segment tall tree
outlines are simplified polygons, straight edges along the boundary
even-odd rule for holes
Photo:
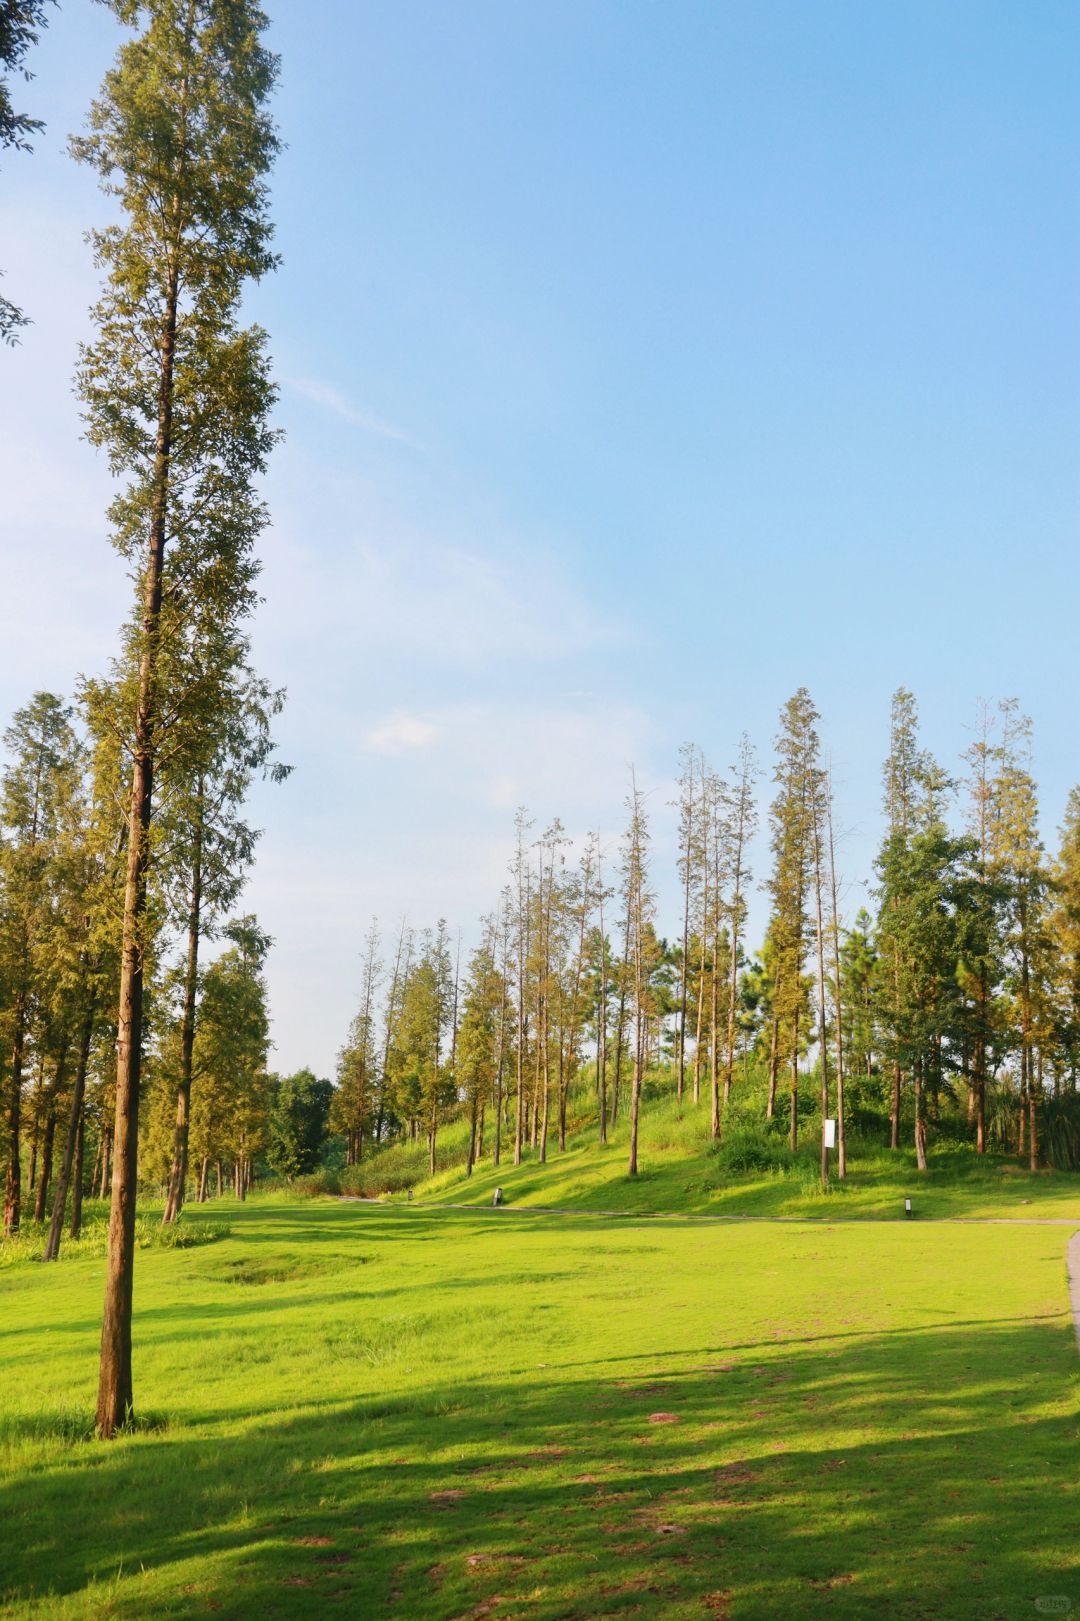
[[[265,518],[254,488],[274,438],[267,424],[273,396],[263,332],[237,322],[244,285],[274,267],[265,179],[278,145],[266,107],[276,77],[276,60],[261,42],[266,16],[248,0],[109,0],[120,22],[142,31],[121,47],[90,114],[88,133],[72,142],[74,156],[93,167],[121,210],[120,222],[92,233],[95,255],[106,279],[95,313],[97,336],[81,353],[79,379],[90,440],[107,451],[112,471],[127,482],[111,509],[115,544],[134,569],[139,602],[131,639],[135,694],[118,1030],[113,1182],[97,1415],[98,1432],[109,1437],[134,1416],[131,1332],[139,1100],[143,1030],[145,924],[154,779],[174,708],[161,680],[167,639],[178,634],[192,600],[223,592],[222,616],[238,620],[254,606],[254,542]]]
[[[633,1007],[633,1038],[628,1175],[638,1175],[638,1135],[645,1052],[645,1027],[647,1015],[648,951],[647,933],[653,913],[653,897],[649,887],[648,864],[649,833],[643,793],[637,786],[636,776],[632,771],[630,793],[627,800],[629,822],[624,839],[622,864],[623,892],[626,909],[628,946],[626,960]]]
[[[4,0],[0,7],[0,70],[29,80],[34,76],[25,68],[25,59],[47,21],[49,0]],[[43,122],[16,110],[7,77],[0,77],[0,149],[31,150],[31,137],[43,129]],[[9,344],[18,342],[18,330],[29,322],[23,311],[0,295],[0,340]]]
[[[10,756],[0,784],[0,870],[3,885],[0,900],[0,972],[7,987],[5,1042],[8,1054],[4,1231],[7,1236],[19,1230],[21,1214],[22,1103],[27,1039],[33,1015],[47,1001],[45,952],[50,925],[65,810],[76,796],[81,763],[79,745],[71,724],[71,710],[56,695],[42,691],[17,712],[3,737]]]
[[[746,854],[757,828],[757,811],[754,789],[757,772],[756,754],[748,736],[744,734],[740,742],[738,762],[733,770],[731,852],[731,893],[730,897],[728,1003],[723,1099],[725,1107],[730,1099],[734,1068],[737,1033],[739,955],[747,908],[746,892],[753,877]]]
[[[776,974],[775,1004],[778,1034],[783,1027],[790,1055],[789,1141],[793,1152],[798,1142],[798,1067],[804,993],[803,968],[808,941],[807,905],[812,873],[812,804],[813,772],[818,753],[816,726],[818,716],[807,689],[801,687],[781,709],[774,776],[777,792],[771,810],[773,869],[768,886],[773,900],[770,926]]]

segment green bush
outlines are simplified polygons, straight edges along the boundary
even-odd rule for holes
[[[727,1174],[736,1175],[751,1173],[787,1173],[793,1165],[790,1150],[777,1132],[764,1123],[744,1122],[734,1124],[712,1150],[718,1169]]]

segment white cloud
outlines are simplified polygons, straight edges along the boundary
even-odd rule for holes
[[[374,415],[355,408],[341,391],[331,385],[313,379],[299,378],[287,378],[286,386],[316,404],[326,408],[350,424],[385,439],[422,451],[424,447],[408,432]]]
[[[366,736],[367,746],[377,752],[392,753],[421,748],[433,742],[437,735],[436,727],[414,715],[402,714],[390,718],[369,731]]]

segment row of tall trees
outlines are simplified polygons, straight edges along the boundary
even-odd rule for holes
[[[968,1127],[976,1150],[1007,1146],[1038,1165],[1046,1129],[1058,1163],[1080,1155],[1075,1100],[1080,1079],[1080,789],[1070,799],[1059,855],[1051,860],[1041,845],[1028,723],[1013,700],[981,708],[975,737],[953,778],[920,746],[915,699],[903,688],[894,695],[883,779],[884,833],[871,884],[874,907],[845,917],[831,774],[812,697],[802,688],[781,708],[769,811],[768,923],[759,954],[747,951],[746,924],[758,814],[756,752],[744,737],[731,770],[717,773],[693,744],[681,750],[677,800],[681,931],[671,941],[657,935],[646,797],[631,779],[625,831],[612,861],[597,834],[573,844],[557,819],[538,834],[524,809],[517,814],[509,881],[462,974],[445,922],[419,937],[403,924],[387,967],[374,926],[365,945],[360,1011],[341,1055],[334,1118],[354,1160],[373,1142],[425,1136],[434,1172],[439,1125],[464,1110],[469,1122],[468,1168],[486,1151],[494,1161],[565,1148],[579,1076],[589,1074],[601,1141],[623,1110],[629,1125],[628,1171],[637,1174],[639,1101],[646,1076],[708,1113],[711,1134],[719,1139],[740,1079],[796,1149],[808,1114],[820,1136],[822,1178],[847,1174],[851,1112],[866,1131],[883,1120],[892,1147],[910,1142],[923,1169],[934,1129]]]

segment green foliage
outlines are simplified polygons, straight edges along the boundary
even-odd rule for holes
[[[724,1134],[723,1138],[713,1146],[712,1154],[719,1171],[733,1175],[744,1175],[750,1173],[782,1172],[790,1168],[793,1160],[788,1146],[766,1122],[740,1124]]]
[[[139,1250],[185,1250],[216,1242],[229,1236],[232,1229],[229,1221],[201,1216],[194,1220],[180,1218],[173,1226],[163,1227],[158,1213],[151,1209],[142,1211],[136,1218],[135,1243]],[[66,1262],[91,1257],[103,1257],[107,1252],[108,1208],[106,1201],[85,1204],[81,1233],[77,1239],[66,1238],[59,1252],[59,1259]],[[46,1223],[24,1222],[18,1234],[0,1242],[0,1269],[40,1263],[48,1229]]]
[[[271,1168],[286,1178],[310,1175],[315,1169],[327,1134],[333,1089],[331,1081],[317,1078],[310,1069],[303,1069],[290,1076],[275,1078],[271,1087],[268,1132],[267,1158]]]

